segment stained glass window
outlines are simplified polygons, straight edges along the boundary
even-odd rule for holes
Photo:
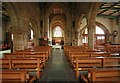
[[[62,31],[60,27],[58,26],[57,25],[54,31],[54,37],[62,37]]]

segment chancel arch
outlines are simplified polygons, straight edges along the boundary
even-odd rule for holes
[[[71,21],[72,21],[70,17],[71,17],[69,11],[70,13],[70,8],[67,6],[70,4],[66,3],[61,4],[63,3],[53,3],[55,4],[52,3],[50,4],[46,4],[46,6],[48,6],[47,10],[44,12],[46,12],[45,19],[45,26],[46,32],[44,32],[48,34],[47,35],[51,42],[51,37],[49,33],[52,33],[50,32],[51,30],[51,20],[53,23],[52,19],[56,18],[56,21],[58,19],[59,21],[59,17],[63,19],[61,20],[60,18],[61,23],[62,21],[63,26],[65,26],[64,33],[65,31],[65,34],[64,37],[65,35],[64,39],[66,43],[64,44],[70,44],[71,38],[67,39],[67,38],[72,36],[70,36],[71,34],[71,29],[70,31],[72,24],[71,26]]]
[[[61,40],[63,43],[64,39],[64,32],[63,28],[59,25],[57,25],[53,27],[52,30],[52,45],[61,45]]]

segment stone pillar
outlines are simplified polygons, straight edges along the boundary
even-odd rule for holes
[[[24,50],[24,34],[22,33],[13,33],[13,52],[15,52],[17,50]]]
[[[118,18],[118,44],[120,44],[120,38],[119,40],[120,36],[120,15]]]
[[[24,48],[27,49],[28,47],[28,40],[29,42],[28,34],[26,33],[24,33]]]
[[[95,29],[95,25],[94,27],[91,23],[89,26],[88,24],[88,48],[93,49],[94,49],[94,37]]]
[[[80,38],[79,40],[79,32],[77,30],[76,32],[75,40],[76,38],[75,42],[75,45],[78,46]]]
[[[78,37],[78,46],[82,46],[82,38],[83,40],[81,32],[79,32]]]
[[[44,28],[44,36],[47,36],[48,37],[49,23],[48,16],[46,15],[45,16]]]
[[[49,41],[51,42],[49,42],[51,47],[52,43],[52,27],[50,25],[50,36]]]
[[[45,28],[44,30],[45,26],[44,28],[45,23],[44,16],[44,9],[41,7],[42,8],[40,14],[40,37],[44,37],[44,32]]]
[[[95,2],[97,3],[92,3],[91,6],[90,10],[89,10],[87,15],[88,27],[88,48],[90,49],[94,49],[94,40],[95,26],[95,21],[98,11],[98,9],[101,4],[100,2]]]
[[[71,22],[72,23],[71,17],[69,15],[67,21],[67,26],[65,27],[66,29],[66,33],[65,31],[66,36],[65,41],[66,39],[66,45],[70,45],[72,41],[72,37],[71,32],[72,26]]]
[[[34,39],[33,37],[34,46],[39,46],[39,35],[38,30],[35,30],[34,33]]]

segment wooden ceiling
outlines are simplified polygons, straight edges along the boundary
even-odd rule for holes
[[[5,20],[10,20],[9,14],[8,13],[4,7],[2,5],[2,19]]]
[[[96,16],[101,17],[112,18],[116,18],[114,19],[118,18],[119,15],[120,17],[120,2],[104,2],[104,4],[103,2],[99,8],[98,15]],[[2,17],[5,19],[9,19],[9,15],[4,7],[2,5]]]
[[[98,16],[100,16],[110,18],[118,18],[116,17],[120,16],[120,2],[105,2],[107,3],[102,3],[100,7],[98,12]]]

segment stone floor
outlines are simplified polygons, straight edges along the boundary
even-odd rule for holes
[[[72,83],[70,82],[78,83],[78,82],[75,78],[74,73],[71,67],[70,66],[70,65],[66,58],[62,49],[53,49],[51,57],[50,57],[44,70],[42,73],[42,75],[41,79],[38,80],[37,83],[41,82],[44,83],[42,82],[49,83],[56,83],[61,82],[64,83],[62,82],[67,83]]]

